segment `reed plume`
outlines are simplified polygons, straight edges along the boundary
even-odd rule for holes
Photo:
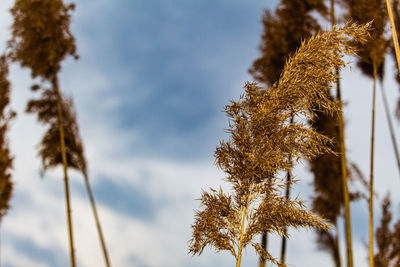
[[[374,256],[374,263],[376,267],[394,267],[400,265],[400,219],[393,227],[391,230],[392,215],[391,210],[391,202],[389,194],[384,198],[381,205],[382,207],[382,213],[380,225],[375,231],[376,242],[377,246],[377,250]]]
[[[13,157],[11,156],[8,141],[6,135],[8,131],[9,121],[17,114],[13,111],[8,109],[8,107],[10,100],[10,91],[11,87],[10,83],[8,79],[8,64],[6,56],[2,55],[0,58],[0,224],[2,221],[10,207],[10,200],[12,196],[13,186],[11,170],[13,167]]]
[[[307,210],[300,199],[291,199],[281,196],[281,189],[287,185],[279,179],[278,172],[293,169],[293,161],[312,158],[325,153],[333,153],[331,139],[315,131],[306,122],[313,119],[313,110],[317,108],[327,114],[336,114],[339,110],[336,103],[326,96],[326,90],[330,89],[337,76],[335,69],[344,67],[345,63],[342,58],[345,54],[349,55],[356,52],[350,41],[363,42],[367,40],[369,24],[363,26],[351,25],[341,28],[334,28],[330,31],[315,36],[304,42],[294,55],[288,60],[279,80],[270,89],[265,90],[253,83],[246,83],[244,95],[237,101],[233,101],[225,107],[225,112],[230,120],[228,132],[231,136],[230,140],[221,142],[215,153],[216,165],[226,173],[226,180],[232,184],[233,192],[229,195],[220,190],[210,189],[210,192],[203,191],[201,199],[202,209],[195,212],[195,221],[192,227],[193,234],[189,244],[189,254],[201,254],[207,245],[213,246],[217,251],[228,250],[236,259],[236,266],[240,267],[242,251],[249,244],[253,246],[259,256],[280,266],[287,266],[272,256],[252,239],[265,232],[288,236],[285,228],[290,227],[309,227],[327,230],[329,227],[324,220]],[[294,115],[299,119],[289,124],[290,118]],[[293,160],[289,161],[289,154]]]
[[[9,208],[9,202],[11,198],[12,194],[13,186],[11,171],[13,164],[13,158],[10,154],[9,144],[6,136],[8,129],[8,125],[10,120],[15,117],[16,113],[13,111],[8,109],[7,107],[10,101],[10,90],[11,86],[8,80],[8,64],[7,59],[3,54],[0,58],[0,223]]]
[[[308,38],[320,30],[319,24],[311,15],[311,11],[317,11],[326,15],[326,9],[322,0],[316,1],[291,1],[281,0],[278,9],[272,14],[267,9],[262,17],[263,31],[259,48],[261,53],[260,57],[254,61],[249,71],[258,81],[270,86],[279,79],[279,77],[289,56],[294,53],[304,39]],[[286,238],[282,236],[281,261],[285,263],[286,247]],[[264,250],[267,250],[268,236],[264,233],[261,239],[261,245]],[[261,257],[259,263],[259,267],[265,267],[265,262]],[[290,196],[290,188],[288,185],[285,195]],[[292,179],[290,172],[287,172],[287,181]]]

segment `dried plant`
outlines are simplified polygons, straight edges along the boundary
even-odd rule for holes
[[[57,97],[52,89],[43,89],[41,98],[30,100],[27,105],[26,112],[32,113],[36,113],[39,121],[49,126],[43,137],[39,147],[39,155],[42,160],[43,171],[62,164],[62,157],[60,147],[60,139],[58,123],[57,104]],[[62,103],[63,125],[64,128],[65,138],[66,155],[68,167],[74,168],[81,172],[85,176],[87,176],[87,170],[82,141],[79,134],[78,126],[76,120],[76,114],[73,109],[73,102],[71,98],[62,98]]]
[[[317,241],[321,248],[329,252],[337,267],[341,266],[339,243],[339,236],[336,229],[337,227],[337,218],[341,213],[341,209],[344,203],[342,185],[341,158],[331,154],[324,154],[314,158],[310,162],[310,169],[313,173],[314,177],[313,181],[315,194],[313,198],[312,207],[315,212],[328,220],[331,224],[335,226],[335,232],[329,231],[318,231],[318,237]],[[316,110],[316,118],[311,125],[317,131],[333,139],[333,149],[336,153],[340,149],[338,141],[337,120],[337,116],[327,115]]]
[[[316,19],[312,17],[311,12],[317,11],[323,14],[327,12],[322,0],[281,0],[279,6],[273,15],[270,11],[266,10],[262,18],[263,30],[259,47],[259,51],[261,52],[261,56],[253,62],[253,64],[249,71],[255,79],[269,86],[278,80],[287,60],[288,56],[294,53],[301,43],[301,41],[308,38],[319,31],[320,27]]]
[[[16,0],[13,7],[10,11],[13,16],[12,35],[12,39],[8,42],[11,49],[11,58],[15,61],[19,61],[23,67],[27,67],[31,69],[32,77],[42,77],[48,79],[52,79],[55,74],[61,69],[60,64],[67,55],[71,55],[77,58],[75,40],[69,29],[70,21],[70,12],[75,8],[74,4],[65,5],[62,0]]]
[[[10,90],[11,86],[8,77],[8,64],[6,56],[2,55],[0,58],[0,224],[10,207],[9,203],[12,196],[13,189],[13,185],[11,171],[13,167],[13,158],[10,154],[9,146],[6,134],[7,134],[9,122],[16,114],[15,112],[8,109],[7,107],[10,101]]]
[[[61,99],[58,80],[58,73],[61,67],[61,62],[67,55],[71,55],[77,58],[75,40],[69,29],[70,21],[70,13],[74,8],[73,4],[65,5],[62,0],[16,0],[10,11],[13,17],[13,23],[11,27],[12,33],[11,39],[8,43],[10,50],[9,57],[14,61],[18,61],[24,67],[30,68],[32,78],[38,77],[51,82],[55,94],[57,98],[57,106],[58,122],[60,138],[60,148],[62,156],[64,176],[65,197],[69,239],[71,267],[75,267],[76,265],[73,237],[73,229],[70,204],[69,186],[64,138],[63,120],[61,106]]]
[[[382,212],[381,223],[379,227],[375,230],[375,234],[377,246],[377,250],[374,256],[374,263],[376,267],[391,267],[400,266],[400,220],[394,225],[393,230],[391,228],[392,214],[390,210],[391,203],[389,194],[384,199],[382,203]]]
[[[76,114],[73,108],[73,102],[71,98],[62,98],[63,123],[64,129],[66,156],[68,167],[73,168],[81,172],[84,178],[87,192],[89,197],[96,224],[103,253],[105,260],[106,266],[111,266],[96,206],[94,197],[91,188],[88,175],[86,159],[84,155],[83,143],[80,137],[79,130],[76,118]],[[58,116],[56,107],[57,97],[52,89],[43,89],[41,99],[29,100],[26,111],[30,113],[37,113],[38,119],[41,123],[50,124],[41,141],[39,148],[39,155],[42,161],[43,172],[50,168],[62,165],[62,154],[60,148],[60,137],[57,116]],[[38,90],[40,86],[36,85],[32,88]]]
[[[311,170],[314,177],[313,183],[315,192],[312,203],[313,209],[317,214],[327,219],[331,224],[335,226],[335,231],[318,231],[318,237],[317,241],[321,249],[325,250],[330,253],[334,262],[337,267],[341,267],[341,261],[338,230],[336,230],[338,217],[343,215],[342,209],[345,205],[343,193],[343,184],[341,164],[341,158],[332,154],[324,154],[314,158],[309,161]],[[315,120],[311,122],[311,126],[317,131],[333,139],[333,150],[339,154],[340,149],[338,125],[338,116],[334,116],[315,110]],[[366,183],[364,176],[355,163],[347,163],[346,172],[346,180],[351,182],[360,181],[365,185]],[[348,192],[349,201],[353,201],[366,197],[361,191]]]
[[[278,82],[267,91],[253,83],[246,83],[245,93],[240,99],[225,107],[225,111],[230,120],[228,132],[231,136],[230,140],[221,142],[215,153],[216,163],[227,175],[226,180],[232,184],[233,194],[226,194],[220,189],[202,193],[201,202],[202,210],[196,211],[195,222],[192,226],[193,234],[189,244],[189,254],[201,254],[207,245],[213,246],[217,251],[228,250],[236,259],[236,267],[240,266],[242,250],[250,243],[259,255],[265,259],[281,266],[286,266],[274,258],[257,243],[253,242],[254,237],[265,232],[286,235],[286,227],[314,227],[325,230],[329,227],[322,219],[307,210],[300,199],[289,199],[280,195],[280,190],[286,186],[277,175],[280,171],[292,170],[293,162],[288,160],[290,154],[295,162],[303,158],[309,159],[324,153],[332,153],[332,140],[310,128],[305,121],[313,119],[313,109],[317,108],[329,114],[334,114],[339,111],[338,106],[325,94],[337,77],[334,69],[343,67],[346,63],[342,60],[343,54],[352,54],[356,50],[350,45],[351,40],[361,42],[367,39],[369,25],[360,26],[348,25],[318,35],[305,42],[287,62]],[[290,118],[294,115],[299,119],[289,124]]]
[[[392,241],[392,234],[390,230],[390,223],[392,219],[392,215],[390,209],[390,199],[388,194],[382,202],[382,212],[381,223],[380,227],[376,229],[375,233],[377,246],[377,251],[374,257],[374,262],[377,267],[388,267],[390,260],[390,253],[391,253],[390,249]]]
[[[393,260],[394,264],[394,266],[399,266],[400,264],[400,218],[394,226],[394,228],[392,232],[393,241],[392,244],[392,251],[391,255],[390,255]]]
[[[7,134],[9,121],[15,116],[15,112],[6,110],[9,104],[10,100],[10,83],[8,80],[8,65],[6,57],[4,55],[0,57],[0,221],[4,217],[6,213],[9,208],[9,203],[12,193],[13,188],[13,184],[11,178],[11,170],[13,166],[13,158],[10,154],[9,147],[6,135]]]
[[[347,262],[347,267],[353,267],[352,234],[352,230],[350,206],[350,196],[348,186],[348,178],[349,174],[347,171],[347,161],[345,139],[343,112],[340,112],[337,117],[332,120],[328,120],[332,123],[337,120],[336,134],[332,131],[327,134],[333,138],[338,137],[334,139],[339,145],[335,144],[335,147],[340,154],[340,168],[341,180],[336,180],[338,187],[341,183],[341,195],[336,195],[336,201],[342,197],[344,209],[346,250]],[[331,233],[319,231],[319,236],[318,241],[321,247],[329,251],[333,258],[337,267],[341,266],[339,242],[339,236],[336,231],[336,235],[334,238]],[[336,67],[336,72],[337,76],[336,81],[336,100],[341,110],[343,108],[340,79],[340,70]],[[335,6],[336,2],[342,4],[341,1],[330,0],[330,20],[332,28],[336,23]],[[322,195],[329,193],[325,198],[328,199],[332,190],[327,189],[321,191]],[[314,172],[316,181],[318,174]],[[313,164],[319,164],[318,160]],[[338,160],[333,162],[339,164]],[[325,167],[329,169],[329,167],[325,166],[321,169]],[[325,205],[319,205],[323,207]]]
[[[393,3],[393,10],[394,24],[396,29],[400,29],[400,7],[399,2],[398,0],[394,0]],[[397,102],[396,113],[397,120],[398,119],[400,119],[400,97]],[[395,79],[400,86],[400,71],[399,69],[395,69],[397,70],[395,73]],[[396,54],[394,46],[394,43],[391,47],[390,51],[392,56],[395,61],[396,59]]]
[[[294,53],[304,39],[309,37],[320,30],[319,23],[311,16],[311,12],[316,10],[324,14],[327,12],[322,0],[312,1],[290,1],[282,0],[274,15],[272,15],[267,9],[262,18],[263,32],[259,49],[261,53],[260,58],[256,59],[249,71],[257,80],[270,86],[277,81],[283,69],[285,63],[289,56]],[[282,237],[281,261],[285,263],[286,247],[286,238]],[[263,233],[261,240],[261,245],[264,250],[267,250],[267,234]],[[265,262],[260,256],[259,267],[265,267]],[[286,195],[290,197],[290,187],[286,187]],[[291,179],[290,172],[287,172],[287,180]]]
[[[372,39],[367,42],[364,46],[359,48],[359,56],[357,64],[363,73],[373,79],[373,94],[371,126],[371,139],[370,172],[370,183],[369,218],[370,221],[369,226],[369,258],[370,266],[373,267],[373,199],[374,191],[373,187],[374,177],[374,150],[375,128],[375,108],[376,82],[377,78],[383,81],[384,71],[384,65],[385,55],[390,43],[388,39],[384,36],[386,26],[388,21],[386,7],[384,1],[380,0],[344,0],[345,3],[348,9],[348,17],[358,23],[364,23],[373,20],[371,33]]]

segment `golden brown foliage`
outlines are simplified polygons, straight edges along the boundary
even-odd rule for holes
[[[12,32],[12,36],[8,43],[10,50],[9,56],[13,61],[17,61],[24,67],[30,68],[32,77],[41,77],[43,81],[47,81],[51,82],[53,91],[57,98],[56,103],[58,118],[60,149],[62,157],[64,178],[67,220],[70,249],[71,266],[76,267],[73,234],[73,229],[69,191],[68,170],[65,147],[64,126],[62,112],[62,104],[57,75],[61,67],[61,62],[67,55],[71,55],[77,58],[75,40],[69,29],[70,23],[70,11],[74,9],[74,4],[65,5],[62,0],[16,0],[10,11],[13,17]]]
[[[14,20],[12,26],[12,38],[8,44],[11,49],[11,58],[15,61],[19,61],[23,67],[30,67],[32,77],[39,76],[46,79],[52,78],[60,69],[60,65],[65,56],[71,55],[77,58],[75,40],[69,29],[70,21],[70,11],[74,9],[74,4],[65,5],[62,0],[16,0],[13,7],[10,10]]]
[[[42,138],[39,147],[39,155],[42,160],[42,175],[46,170],[63,164],[60,143],[60,135],[58,122],[57,99],[56,93],[51,89],[43,89],[41,99],[29,100],[26,111],[30,113],[37,113],[39,122],[50,125]],[[83,144],[80,136],[75,112],[73,108],[73,102],[71,98],[64,98],[61,96],[65,146],[66,159],[68,167],[73,168],[81,172],[84,177],[86,187],[89,197],[94,215],[99,236],[103,252],[105,258],[106,266],[111,266],[97,210],[93,194],[91,188],[87,171],[87,165],[84,153]],[[35,85],[32,88],[37,91],[41,86]]]
[[[388,194],[384,199],[382,203],[382,212],[381,223],[380,227],[376,229],[375,233],[377,246],[377,250],[374,256],[374,263],[376,267],[394,267],[400,265],[400,219],[394,226],[392,231],[391,228],[392,214],[390,210],[391,202]]]
[[[0,59],[0,221],[6,213],[9,208],[9,202],[12,195],[13,185],[10,172],[12,168],[13,162],[13,158],[10,153],[8,142],[6,136],[9,120],[15,116],[15,112],[11,111],[6,112],[6,109],[10,101],[10,84],[8,80],[8,65],[7,60],[5,56],[1,56]]]
[[[57,97],[52,89],[42,90],[42,95],[40,99],[30,100],[25,111],[32,113],[37,112],[38,120],[43,123],[50,125],[42,138],[39,148],[39,155],[42,160],[43,171],[58,165],[62,165],[62,158],[60,144],[60,138],[57,114]],[[76,114],[73,108],[73,102],[71,98],[62,98],[63,127],[64,125],[66,155],[68,167],[74,168],[82,172],[83,176],[87,176],[86,163],[82,142],[79,133],[78,125],[76,119]]]
[[[262,17],[263,32],[259,49],[261,53],[260,57],[254,61],[252,66],[249,72],[259,81],[269,86],[278,80],[286,61],[290,55],[294,53],[304,39],[308,38],[314,33],[320,30],[319,23],[310,15],[314,10],[326,15],[326,9],[323,0],[305,1],[293,1],[281,0],[278,7],[272,15],[267,9]],[[282,237],[281,261],[284,262],[286,253],[286,238]],[[267,236],[265,232],[262,237],[261,245],[266,251],[267,245]],[[259,267],[266,267],[265,262],[260,257]],[[290,197],[290,186],[286,190],[286,195]],[[292,178],[288,171],[287,180]]]
[[[322,0],[282,0],[274,15],[272,15],[267,9],[262,17],[263,31],[259,48],[261,56],[253,62],[253,64],[249,71],[255,79],[270,86],[278,80],[287,59],[300,45],[302,40],[309,38],[313,34],[317,33],[320,29],[318,22],[311,15],[311,11],[317,11],[326,15],[326,8]]]
[[[349,41],[365,41],[368,36],[367,30],[369,26],[346,25],[318,35],[303,43],[296,53],[287,62],[279,81],[268,90],[264,90],[254,83],[246,83],[245,94],[237,101],[233,101],[225,107],[225,111],[230,120],[228,132],[231,136],[230,140],[221,142],[215,153],[216,165],[227,174],[226,180],[230,182],[234,191],[232,195],[211,189],[211,193],[203,192],[201,200],[202,210],[196,211],[195,222],[192,226],[193,236],[189,245],[189,254],[200,254],[207,245],[215,247],[217,251],[228,250],[235,256],[240,267],[241,250],[249,244],[253,245],[260,256],[275,263],[281,264],[258,245],[252,241],[256,235],[266,232],[286,235],[285,227],[315,227],[326,230],[328,226],[321,218],[306,210],[300,199],[288,199],[280,195],[280,191],[286,185],[276,176],[279,171],[291,170],[293,163],[289,159],[289,154],[296,162],[302,158],[309,159],[324,153],[333,153],[331,139],[315,131],[306,122],[313,119],[313,109],[317,108],[328,114],[335,114],[338,110],[337,104],[325,95],[336,78],[336,68],[342,68],[345,64],[342,58],[345,54],[351,54],[355,52]],[[300,119],[289,123],[293,114]]]
[[[361,47],[359,47],[358,55],[359,55],[357,64],[364,74],[372,78],[373,78],[373,65],[376,64],[377,75],[382,81],[384,73],[384,61],[386,52],[391,42],[384,35],[388,20],[386,5],[384,1],[380,0],[342,0],[348,11],[346,18],[357,23],[363,24],[372,21],[372,28],[370,32],[372,38]]]

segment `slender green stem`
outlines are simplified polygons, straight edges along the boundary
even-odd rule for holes
[[[69,179],[68,181],[67,167],[66,152],[65,145],[63,119],[61,104],[62,103],[59,89],[58,80],[57,76],[55,75],[52,81],[53,85],[53,89],[54,89],[57,96],[57,107],[58,119],[60,138],[60,142],[62,158],[63,165],[64,179],[65,194],[66,202],[67,220],[69,237],[70,253],[71,266],[74,267],[76,266],[75,253],[74,249],[73,232],[72,218],[70,202]]]
[[[98,215],[94,197],[91,188],[88,177],[87,175],[84,175],[85,185],[86,185],[86,189],[88,193],[91,205],[95,220],[98,233],[100,240],[103,253],[105,261],[107,267],[111,267],[111,266],[104,238],[100,222]]]

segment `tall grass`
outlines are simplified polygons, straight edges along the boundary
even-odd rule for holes
[[[282,0],[273,14],[266,10],[263,16],[262,23],[264,28],[259,49],[261,53],[260,57],[254,61],[249,71],[255,79],[265,84],[269,87],[273,85],[279,78],[286,62],[289,56],[294,53],[304,39],[309,37],[320,30],[319,24],[311,15],[312,11],[317,11],[323,14],[327,12],[322,0],[310,2],[301,0],[289,1]],[[285,263],[286,247],[286,237],[282,236],[281,261]],[[261,246],[267,251],[267,233],[264,233],[261,238]],[[265,267],[265,261],[260,256],[259,263],[259,267]],[[290,187],[287,186],[285,196],[290,197]],[[287,173],[287,181],[291,181],[291,175],[289,171]],[[288,160],[291,161],[290,155]]]
[[[93,213],[106,266],[111,266],[102,229],[88,175],[87,166],[87,162],[84,153],[83,143],[79,133],[79,130],[75,112],[73,108],[73,99],[61,97],[63,116],[64,136],[66,151],[66,158],[68,167],[76,169],[82,173]],[[26,111],[32,113],[37,113],[39,121],[46,123],[51,122],[41,141],[39,149],[39,155],[42,161],[43,172],[49,169],[63,164],[62,159],[62,155],[59,144],[60,142],[59,127],[57,121],[57,114],[53,107],[57,104],[57,99],[52,89],[44,89],[40,98],[29,100]]]
[[[61,106],[61,99],[58,78],[58,73],[61,68],[61,63],[66,56],[70,55],[77,58],[75,40],[69,29],[70,21],[70,13],[74,8],[73,4],[65,5],[62,0],[43,0],[39,1],[23,0],[16,0],[13,7],[10,10],[13,17],[12,30],[12,36],[9,42],[10,56],[11,59],[18,62],[24,67],[30,68],[32,78],[39,77],[50,83],[54,92],[57,97],[57,109],[60,140],[60,146],[63,164],[64,182],[66,209],[71,266],[76,267],[76,261],[73,234],[73,230],[69,189],[69,181],[68,177],[64,135],[63,120]]]

